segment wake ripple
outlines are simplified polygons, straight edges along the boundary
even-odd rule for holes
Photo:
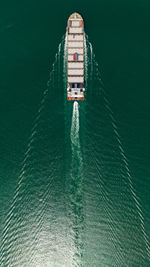
[[[34,149],[34,144],[37,138],[36,136],[37,134],[37,130],[39,126],[45,105],[48,95],[51,84],[53,85],[54,83],[54,75],[56,67],[59,63],[60,65],[60,55],[62,51],[62,46],[64,42],[64,35],[61,42],[58,47],[58,51],[55,56],[55,60],[53,64],[52,65],[52,70],[51,70],[49,75],[49,79],[47,82],[47,86],[43,93],[43,96],[33,123],[33,125],[31,129],[31,133],[29,137],[26,151],[24,155],[24,158],[22,162],[22,167],[20,171],[20,174],[18,178],[18,184],[15,191],[12,202],[9,209],[2,234],[1,258],[1,267],[4,262],[4,261],[9,263],[7,258],[8,258],[9,253],[11,249],[12,251],[11,244],[11,237],[9,241],[8,239],[8,233],[10,229],[12,221],[13,220],[15,219],[15,214],[14,212],[16,204],[19,203],[22,197],[24,192],[22,188],[23,183],[25,183],[24,179],[26,178],[26,174],[28,170],[29,166],[29,163],[31,155]],[[41,212],[40,216],[38,216],[38,228],[36,229],[35,236],[35,238],[41,226],[43,216],[44,208],[43,208]],[[45,193],[46,196],[49,192],[49,184],[48,187]],[[19,228],[19,221],[17,221],[17,225],[14,227],[18,226]],[[59,66],[58,71],[60,71],[60,67]],[[22,193],[22,195],[19,194]]]
[[[101,87],[100,88],[101,93],[103,94],[103,98],[105,103],[105,107],[107,111],[110,118],[111,123],[113,128],[114,134],[116,138],[118,145],[118,149],[119,147],[120,154],[124,163],[125,168],[129,184],[129,186],[133,201],[134,201],[137,212],[139,218],[141,230],[143,236],[144,244],[145,242],[145,247],[147,254],[149,262],[150,260],[150,245],[148,239],[148,237],[146,233],[145,228],[144,218],[141,206],[140,201],[138,197],[133,184],[132,177],[130,170],[129,165],[121,140],[118,129],[116,120],[114,115],[109,101],[105,91],[103,82],[102,82],[98,64],[96,60],[95,59],[95,55],[93,52],[92,44],[89,42],[88,37],[86,34],[86,40],[90,48],[91,54],[91,58],[93,58],[93,60],[91,64],[96,67],[96,75],[99,81]],[[91,71],[93,68],[94,67],[91,67]]]

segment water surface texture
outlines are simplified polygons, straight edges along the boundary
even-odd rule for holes
[[[128,1],[124,3],[108,1],[77,1],[73,4],[69,2],[53,3],[46,1],[18,1],[12,2],[8,1],[0,4],[0,34],[1,38],[0,47],[1,74],[0,85],[0,121],[1,125],[0,138],[1,158],[0,173],[0,244],[1,248],[0,261],[0,267],[72,267],[76,266],[93,267],[150,267],[150,158],[149,153],[150,119],[149,90],[150,86],[149,75],[150,52],[149,21],[150,4],[146,1]],[[67,20],[70,14],[76,11],[82,14],[85,22],[85,83],[86,93],[84,102],[68,102],[66,98],[66,38],[65,33]]]

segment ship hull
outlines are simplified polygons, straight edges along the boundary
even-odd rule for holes
[[[77,13],[73,13],[69,18],[68,20],[67,31],[67,97],[68,101],[84,101],[84,94],[85,90],[84,85],[84,25],[82,17]]]

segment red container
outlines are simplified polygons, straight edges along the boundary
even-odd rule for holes
[[[83,21],[81,19],[80,24],[80,26],[83,26]]]
[[[73,55],[73,59],[74,61],[78,61],[78,53],[74,53]]]

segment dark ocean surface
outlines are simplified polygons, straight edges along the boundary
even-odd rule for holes
[[[6,1],[0,2],[0,139],[0,267],[72,267],[76,266],[91,267],[150,267],[150,143],[149,139],[150,133],[150,23],[149,17],[150,11],[150,1],[94,1],[66,1],[52,2],[47,0],[39,1]],[[85,74],[86,94],[84,103],[69,103],[66,99],[66,57],[65,34],[68,17],[75,11],[80,13],[84,18],[86,35],[85,46]]]

